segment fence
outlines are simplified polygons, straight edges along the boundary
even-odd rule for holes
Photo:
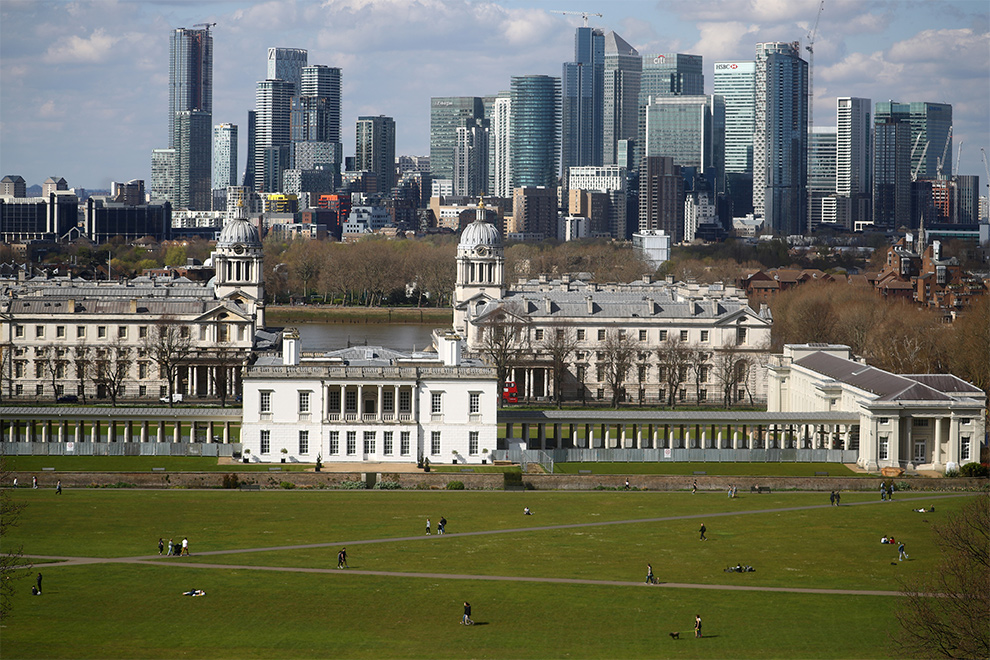
[[[619,448],[599,449],[569,448],[565,449],[531,450],[526,449],[498,450],[493,451],[493,460],[508,461],[520,463],[536,462],[545,465],[549,461],[551,474],[553,463],[566,462],[796,462],[823,463],[855,463],[858,458],[858,450],[822,449],[644,449]]]
[[[95,443],[89,442],[51,442],[47,443],[13,442],[0,442],[0,454],[16,456],[38,455],[47,456],[163,456],[218,457],[232,457],[235,452],[240,454],[243,446],[239,443],[196,443],[182,442],[178,443],[136,442]]]

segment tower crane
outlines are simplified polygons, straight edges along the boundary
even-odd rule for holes
[[[937,163],[936,178],[940,180],[943,178],[943,168],[945,164],[948,151],[952,136],[952,126],[950,126],[947,135],[946,141],[940,158],[937,158],[936,165]]]
[[[954,162],[954,168],[955,174],[958,174],[959,166],[961,155],[961,150],[963,145],[963,141],[960,141],[959,145],[958,145],[956,158]],[[953,174],[950,172],[950,176]]]
[[[808,129],[809,133],[814,125],[813,120],[814,88],[813,89],[814,44],[821,15],[824,9],[825,0],[821,0],[813,27],[809,32],[807,36],[808,44],[805,48],[809,54],[808,102]]]
[[[919,157],[917,164],[914,168],[911,173],[911,180],[912,182],[916,181],[922,165],[930,143],[927,140],[924,146]]]
[[[213,22],[215,23],[198,23],[193,25],[194,29],[196,27],[203,27],[207,30],[208,30],[212,27],[217,25],[217,23]]]
[[[986,179],[986,183],[988,190],[988,200],[990,200],[990,166],[988,166],[988,162],[986,154],[985,149],[981,147],[981,154],[983,162],[985,169]]]
[[[550,9],[550,13],[554,13],[564,15],[578,15],[583,17],[584,23],[584,27],[589,27],[589,16],[596,16],[602,18],[603,14],[599,13],[581,12],[573,11],[551,10]]]

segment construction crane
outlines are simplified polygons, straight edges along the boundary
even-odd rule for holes
[[[193,26],[194,28],[199,27],[203,27],[207,30],[208,30],[212,27],[217,25],[217,23],[213,22],[215,23],[202,23],[194,24]]]
[[[948,153],[949,145],[951,143],[952,135],[952,126],[950,126],[948,132],[946,140],[941,157],[937,159],[936,179],[943,180],[943,168],[945,164]]]
[[[911,181],[914,182],[916,181],[922,165],[929,146],[930,142],[926,141],[919,158],[917,164],[911,174]]]
[[[813,27],[807,35],[808,45],[805,47],[809,54],[808,100],[808,124],[809,132],[814,125],[813,118],[814,88],[813,89],[814,44],[821,15],[824,9],[825,0],[821,0],[816,18]]]
[[[550,13],[554,13],[564,15],[578,15],[583,17],[584,23],[584,27],[589,27],[589,16],[596,16],[600,18],[603,16],[601,13],[597,13],[581,12],[571,11],[551,10]]]
[[[963,145],[963,141],[960,142],[957,149],[957,154],[956,158],[954,162],[954,166],[955,174],[958,174],[959,166],[961,155],[961,150]],[[951,176],[954,173],[950,172],[950,173]]]
[[[986,183],[988,190],[988,200],[990,200],[990,166],[988,166],[988,162],[986,154],[985,149],[981,147],[981,153],[986,175]]]

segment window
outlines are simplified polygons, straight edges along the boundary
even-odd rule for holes
[[[76,333],[77,338],[85,338],[86,336],[86,326],[77,326]]]
[[[578,382],[583,383],[585,379],[586,373],[586,367],[583,365],[578,365],[576,368],[576,378]]]
[[[411,412],[411,391],[407,390],[400,390],[399,395],[399,412],[402,412],[406,413]]]
[[[43,362],[35,362],[35,378],[45,378],[45,366]]]
[[[682,342],[687,342],[688,340],[688,330],[681,330],[679,335],[681,343]]]
[[[437,431],[433,431],[431,434],[431,454],[435,456],[440,455],[441,451],[441,432]]]
[[[480,393],[472,392],[469,396],[469,414],[480,414]]]
[[[401,431],[400,434],[400,454],[407,457],[410,453],[410,441],[411,433],[408,431]]]
[[[627,334],[625,329],[621,329],[619,330],[618,331],[618,337],[623,340],[625,339]]]
[[[180,326],[180,335],[183,339],[184,338],[190,337],[190,334],[189,327],[185,325],[181,325],[183,326]]]
[[[967,425],[971,423],[971,419],[969,418],[961,418],[960,421],[960,425]]]
[[[642,329],[640,330],[639,331],[639,341],[646,341],[647,339],[647,330],[643,329]]]
[[[65,326],[56,326],[56,337],[59,338],[64,339],[66,335]]]
[[[341,398],[339,389],[335,388],[330,389],[328,399],[328,410],[331,412],[340,412],[340,406]]]
[[[260,433],[260,454],[266,454],[270,453],[270,430],[262,430]]]
[[[535,340],[540,341],[544,340],[544,330],[542,329],[536,329],[535,332]]]
[[[352,455],[356,454],[356,441],[357,431],[347,431],[346,442],[346,450],[348,455]]]
[[[97,329],[97,337],[103,339],[107,337],[107,330],[106,326],[98,326]]]
[[[15,394],[19,396],[24,394],[23,384],[19,383],[15,385]]]
[[[138,375],[139,379],[144,379],[148,378],[148,373],[149,367],[148,363],[144,362],[140,362],[138,365]]]
[[[701,336],[701,342],[708,342],[709,340],[709,331],[707,330],[702,330],[700,334]]]
[[[19,338],[23,338],[24,336],[24,327],[20,325],[16,325],[15,328],[15,337]]]
[[[340,450],[339,443],[339,431],[329,431],[329,453],[332,455],[338,455]]]
[[[363,435],[363,452],[366,454],[376,454],[376,431],[365,431]]]
[[[478,455],[479,431],[469,431],[469,455]]]
[[[128,332],[126,331],[128,330],[127,326],[118,326],[117,331],[117,337],[122,339],[127,337]]]
[[[638,378],[639,382],[644,382],[647,378],[647,365],[638,365]]]
[[[393,438],[394,432],[390,431],[385,431],[383,434],[383,453],[386,455],[393,455]]]
[[[889,447],[889,436],[885,435],[881,435],[879,438],[879,460],[887,460],[889,457],[888,451]]]
[[[602,388],[597,388],[596,393],[596,399],[601,401],[604,397],[604,389]]]
[[[700,389],[699,391],[698,398],[700,402],[708,401],[707,400],[707,390],[705,389]]]
[[[298,452],[301,456],[309,453],[309,431],[305,430],[300,430],[298,433]]]
[[[310,396],[311,392],[307,391],[299,391],[298,396],[299,414],[310,414]]]
[[[260,413],[265,414],[270,414],[272,411],[271,406],[271,402],[272,392],[268,391],[261,391],[260,394],[260,400],[259,409]]]
[[[889,423],[889,418],[883,417],[879,418],[878,419],[878,424],[883,425],[885,425]]]
[[[745,344],[747,340],[747,329],[744,327],[738,327],[736,334],[736,344],[741,345]]]
[[[971,440],[970,436],[960,436],[960,462],[971,461]]]
[[[139,396],[142,397],[146,397],[147,395],[147,386],[143,385],[139,385]]]
[[[163,385],[159,387],[159,398],[164,398],[168,396],[168,387],[164,385]]]
[[[139,326],[138,331],[138,337],[142,339],[147,338],[148,334],[148,327],[146,326]]]
[[[44,394],[44,385],[40,384],[36,384],[36,395],[40,397]]]
[[[584,341],[586,338],[586,330],[582,328],[577,330],[577,340],[580,341]]]
[[[431,414],[442,414],[442,392],[432,392],[431,395]]]
[[[606,330],[604,329],[599,329],[597,334],[598,340],[599,341],[604,341],[606,337]]]
[[[352,390],[345,391],[345,412],[357,412],[357,392]]]
[[[682,402],[686,400],[686,389],[682,388],[683,389],[680,389],[678,393],[678,397],[679,401],[683,401]]]
[[[706,365],[701,365],[699,371],[698,378],[699,382],[708,382],[709,367]]]
[[[580,361],[586,359],[586,353],[582,351],[579,351],[575,353],[576,360]]]
[[[394,405],[395,405],[394,395],[394,391],[390,390],[383,390],[382,395],[383,407],[383,411],[391,413],[395,411]]]
[[[43,338],[45,335],[45,326],[41,325],[37,325],[35,329],[35,334],[36,338]]]
[[[660,330],[659,333],[659,338],[661,342],[666,341],[668,337],[668,331],[666,330]]]
[[[929,420],[926,418],[913,418],[913,426],[918,427],[929,427]]]

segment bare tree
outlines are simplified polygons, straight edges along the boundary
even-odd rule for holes
[[[941,551],[940,559],[927,575],[903,590],[905,601],[897,616],[901,629],[894,640],[903,654],[927,658],[939,657],[954,658],[990,658],[990,493],[984,492],[977,496],[958,513],[949,517],[945,522],[932,524],[935,542]]]
[[[86,384],[92,364],[93,354],[92,348],[84,342],[73,347],[72,358],[79,390],[83,403],[86,403]]]
[[[116,405],[117,400],[123,391],[132,363],[131,354],[133,350],[118,338],[109,346],[97,349],[93,363],[91,379],[99,391],[103,390],[111,400],[112,405]]]
[[[540,349],[550,358],[552,369],[552,376],[555,402],[558,409],[562,406],[564,376],[567,372],[568,359],[577,347],[576,331],[569,327],[552,326],[545,329],[545,336]]]
[[[158,367],[159,377],[167,383],[168,400],[170,407],[174,405],[174,388],[179,367],[189,359],[191,351],[192,339],[188,326],[177,324],[173,318],[163,317],[161,323],[153,327],[143,341],[143,349],[150,359],[154,361]]]
[[[722,403],[725,408],[731,407],[741,372],[741,366],[740,361],[743,359],[737,346],[728,340],[722,347],[714,352],[713,361],[714,375],[720,387],[722,395]]]
[[[2,401],[5,387],[9,390],[12,377],[12,372],[14,348],[13,343],[0,344],[0,401]]]
[[[67,361],[65,358],[65,348],[56,347],[54,344],[48,344],[38,348],[40,352],[36,359],[40,360],[42,364],[46,375],[50,381],[53,399],[57,401],[59,396],[58,387],[58,382],[65,379]]]
[[[661,373],[661,380],[665,386],[669,406],[676,406],[677,392],[681,384],[685,382],[689,363],[689,355],[690,349],[672,334],[661,344],[657,351],[658,362]]]
[[[229,380],[234,368],[241,365],[243,361],[241,351],[228,340],[223,340],[216,343],[212,348],[212,367],[210,374],[214,389],[221,403],[221,408],[225,406],[231,384]]]
[[[511,367],[518,362],[523,355],[528,352],[528,328],[530,324],[528,317],[520,313],[520,309],[515,306],[506,304],[500,307],[479,321],[481,333],[481,353],[495,369],[500,387],[506,382]]]
[[[701,396],[700,392],[702,383],[707,381],[707,377],[710,366],[708,362],[711,357],[711,353],[699,347],[688,349],[688,364],[690,369],[694,376],[695,386],[696,402],[701,403]]]
[[[633,343],[623,331],[611,330],[606,333],[606,337],[603,345],[604,369],[604,375],[605,381],[611,392],[611,404],[613,408],[618,408],[619,404],[624,398],[626,377],[635,355],[635,349]]]
[[[4,549],[0,556],[0,620],[8,618],[12,605],[11,601],[17,579],[27,576],[31,565],[23,559],[22,546],[11,547],[9,540],[9,531],[18,524],[18,518],[24,505],[14,501],[8,488],[0,488],[0,538],[5,538]],[[12,478],[8,470],[4,456],[0,454],[0,483],[5,485],[11,482]]]

